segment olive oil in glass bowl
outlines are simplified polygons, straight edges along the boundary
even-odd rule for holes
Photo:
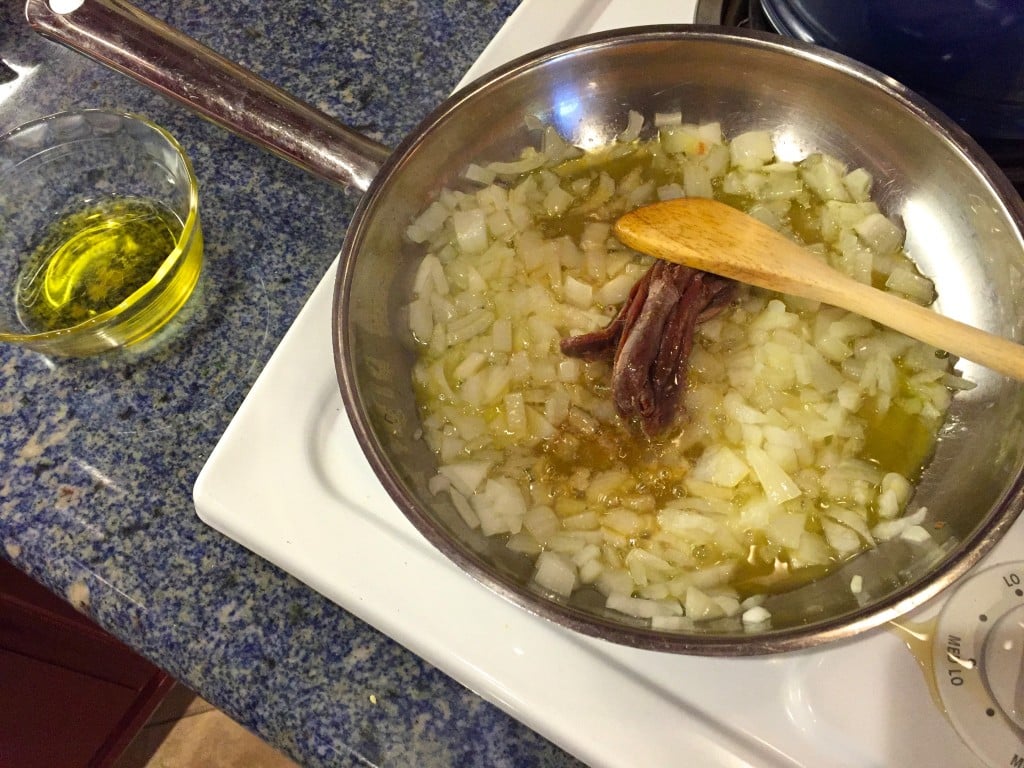
[[[0,341],[20,343],[47,354],[83,356],[138,342],[153,335],[182,307],[196,286],[202,263],[202,235],[199,221],[197,183],[190,162],[180,146],[166,131],[141,117],[104,109],[60,113],[23,125],[0,138],[0,257],[9,292],[0,306]]]

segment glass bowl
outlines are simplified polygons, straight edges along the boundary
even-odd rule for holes
[[[54,114],[22,125],[0,137],[0,269],[5,285],[0,308],[0,341],[16,343],[51,355],[86,356],[138,342],[151,336],[180,309],[194,290],[201,270],[203,246],[198,210],[198,184],[190,162],[178,142],[166,131],[143,117],[116,111],[90,109]]]

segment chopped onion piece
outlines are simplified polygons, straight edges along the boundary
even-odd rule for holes
[[[861,167],[852,171],[843,177],[843,183],[849,195],[854,202],[865,202],[869,200],[870,192],[873,181],[870,173]]]
[[[593,302],[593,290],[591,286],[569,275],[565,278],[563,289],[565,299],[570,303],[578,307],[585,308],[589,308]]]
[[[624,143],[628,143],[638,139],[644,124],[644,118],[642,114],[634,110],[630,110],[628,116],[628,123],[626,128],[618,137],[618,141]]]
[[[406,231],[407,237],[415,243],[422,243],[432,238],[441,228],[450,215],[449,210],[439,202],[434,202],[410,224]]]
[[[453,211],[451,218],[455,233],[456,239],[461,250],[467,253],[479,253],[485,250],[488,244],[486,218],[483,210],[479,209]]]
[[[727,446],[716,446],[706,451],[692,470],[692,477],[709,482],[715,485],[732,488],[739,484],[750,473],[750,468],[736,452]]]
[[[542,551],[537,559],[533,580],[539,585],[563,597],[568,597],[576,586],[577,578],[576,569],[569,559],[558,553],[550,551]]]
[[[491,169],[484,168],[474,163],[470,163],[463,175],[467,180],[482,184],[491,184],[496,177],[496,173]]]
[[[847,557],[860,551],[863,547],[861,538],[855,532],[843,525],[824,518],[821,523],[826,540],[831,548],[843,557]]]
[[[904,233],[887,218],[880,213],[872,213],[854,225],[853,229],[874,253],[881,255],[891,254],[902,246],[904,239]]]
[[[723,607],[714,599],[695,586],[691,586],[686,592],[684,611],[687,617],[694,621],[704,621],[722,617],[725,613]]]
[[[744,626],[754,626],[767,624],[771,618],[770,612],[762,606],[756,606],[746,610],[742,615],[742,622]]]
[[[574,201],[573,196],[568,192],[557,186],[550,190],[542,202],[543,208],[547,215],[554,216],[564,213]]]
[[[597,303],[603,306],[608,306],[620,304],[625,301],[636,280],[631,274],[624,273],[611,279],[598,289],[594,297]]]
[[[464,521],[472,530],[480,527],[480,521],[478,516],[464,495],[452,487],[449,491],[453,504],[457,511]]]
[[[802,495],[801,489],[783,469],[762,449],[749,444],[744,451],[747,462],[753,470],[767,497],[775,503],[779,504]]]
[[[655,600],[625,596],[620,594],[612,594],[606,600],[606,608],[638,618],[652,618],[656,616],[682,616],[683,610],[677,600]]]
[[[518,161],[504,162],[494,162],[490,163],[485,167],[489,171],[500,175],[517,176],[535,170],[543,166],[546,160],[545,156],[539,153],[528,153]]]
[[[763,131],[751,131],[735,136],[730,145],[732,163],[740,169],[750,169],[759,168],[770,162],[774,157],[774,146],[770,133]]]
[[[439,468],[439,473],[447,479],[456,490],[468,497],[474,494],[486,477],[491,466],[491,462],[479,461],[467,461],[444,465]]]
[[[919,525],[911,525],[904,529],[900,534],[900,539],[916,543],[923,543],[932,541],[931,534],[923,527]]]
[[[517,533],[521,528],[526,509],[525,501],[519,489],[509,480],[502,478],[486,480],[482,490],[472,496],[471,503],[480,520],[482,532],[488,536],[500,533]]]
[[[696,625],[692,620],[684,616],[653,616],[651,619],[651,625],[654,629],[670,631],[687,631],[695,629]]]
[[[847,175],[845,167],[836,159],[824,154],[814,154],[801,164],[800,175],[809,188],[823,201],[851,202],[852,198],[844,181]]]
[[[878,539],[883,541],[891,539],[901,535],[905,531],[912,526],[918,526],[924,519],[927,513],[926,507],[921,507],[914,513],[900,518],[882,521],[875,525],[872,529],[872,534]]]
[[[929,304],[935,299],[934,285],[929,279],[922,277],[907,267],[899,266],[891,271],[886,281],[886,287],[890,290],[901,294],[923,305]]]

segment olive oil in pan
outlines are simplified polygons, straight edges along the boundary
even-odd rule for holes
[[[19,317],[28,330],[36,333],[69,328],[113,308],[130,297],[154,275],[174,248],[183,226],[175,214],[156,201],[132,197],[117,197],[97,201],[56,221],[45,233],[23,267],[16,282],[16,299]]]

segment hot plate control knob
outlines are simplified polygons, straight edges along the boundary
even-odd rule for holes
[[[947,715],[959,734],[977,755],[994,768],[1024,765],[1024,562],[1012,562],[992,566],[973,575],[954,589],[939,615],[933,639],[932,661],[938,694]]]
[[[1024,728],[1024,604],[1011,609],[996,620],[984,643],[982,661],[982,675],[1001,712],[1018,728]]]

